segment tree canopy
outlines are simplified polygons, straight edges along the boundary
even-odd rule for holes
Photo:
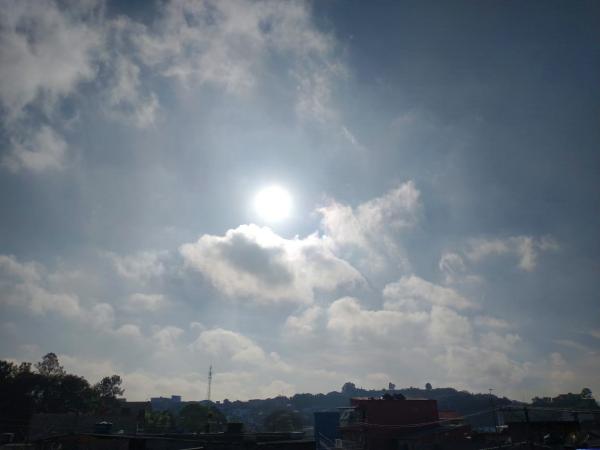
[[[31,416],[35,413],[88,413],[97,412],[106,413],[118,406],[117,396],[122,395],[121,379],[118,375],[114,375],[105,377],[92,387],[86,379],[78,375],[68,374],[60,364],[57,355],[53,353],[48,353],[40,361],[33,365],[34,371],[31,363],[25,362],[18,364],[8,361],[0,360],[0,431],[9,432],[16,432],[21,438],[25,435]]]
[[[264,420],[264,427],[265,431],[280,432],[301,431],[303,426],[303,420],[301,415],[294,411],[284,409],[276,410],[267,415]]]
[[[40,375],[48,377],[57,376],[64,376],[66,372],[63,367],[59,363],[58,358],[56,354],[51,352],[45,355],[41,361],[35,364],[36,369]]]
[[[222,431],[226,422],[226,419],[222,412],[214,407],[199,403],[189,403],[178,413],[178,424],[184,431],[195,432],[211,432]]]

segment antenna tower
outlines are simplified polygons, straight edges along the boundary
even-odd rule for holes
[[[212,375],[212,365],[210,365],[209,369],[208,380],[207,399],[209,402],[211,399],[211,393]]]

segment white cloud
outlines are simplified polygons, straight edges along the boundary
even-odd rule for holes
[[[0,297],[0,304],[22,309],[34,315],[46,315],[51,313],[108,335],[123,336],[140,336],[139,328],[135,325],[127,324],[115,330],[116,318],[114,309],[111,304],[103,302],[94,302],[82,303],[79,295],[75,292],[64,292],[64,281],[74,275],[72,272],[50,272],[43,265],[33,262],[21,263],[14,256],[6,255],[0,255],[0,288],[4,294]]]
[[[142,334],[140,329],[137,325],[131,324],[125,324],[114,331],[117,335],[129,338],[141,338]]]
[[[467,344],[472,340],[473,334],[471,324],[467,318],[448,308],[439,306],[433,306],[431,310],[429,326],[429,335],[433,342],[442,345],[463,345]]]
[[[235,362],[260,365],[266,361],[267,357],[263,349],[250,339],[238,333],[220,328],[202,331],[192,347],[197,350],[202,350],[214,356],[226,356]]]
[[[337,370],[342,365],[352,366],[352,361],[359,360],[364,361],[362,368],[368,367],[372,374],[385,369],[386,377],[380,377],[379,381],[389,380],[388,371],[393,370],[397,377],[407,369],[401,365],[391,365],[385,356],[391,353],[420,362],[419,367],[415,367],[413,375],[406,373],[402,376],[422,377],[422,373],[444,371],[443,381],[459,388],[480,389],[490,385],[505,389],[512,388],[527,379],[531,380],[531,363],[518,361],[514,355],[519,352],[520,337],[516,334],[500,334],[484,326],[487,321],[481,321],[476,329],[469,317],[462,315],[451,307],[429,304],[430,309],[416,312],[410,308],[389,309],[384,303],[384,309],[365,309],[356,298],[344,298],[334,301],[327,311],[328,317],[327,328],[335,342],[345,342],[343,349],[353,348],[349,354],[339,351],[336,346],[323,339],[323,345],[333,345],[330,351],[334,352]]]
[[[155,93],[151,92],[144,92],[143,86],[140,77],[141,68],[129,58],[119,52],[110,63],[112,67],[112,76],[109,82],[106,90],[107,114],[119,120],[125,120],[140,128],[148,127],[154,123],[157,117],[159,108],[159,102]]]
[[[366,375],[365,380],[367,387],[373,389],[381,389],[385,387],[387,390],[388,384],[392,378],[389,374],[381,372],[376,372],[374,373],[370,373]]]
[[[66,138],[60,135],[62,121],[57,101],[80,92],[82,82],[95,81],[95,96],[103,105],[108,116],[143,128],[155,124],[160,108],[158,95],[144,77],[150,72],[154,78],[173,78],[186,86],[210,84],[232,94],[245,95],[259,87],[270,88],[272,60],[286,65],[285,77],[279,77],[282,83],[295,84],[297,89],[294,107],[299,117],[325,123],[336,119],[332,89],[344,71],[343,65],[335,55],[335,39],[315,27],[309,4],[268,0],[255,1],[233,0],[225,2],[185,0],[159,3],[156,17],[149,26],[124,16],[111,18],[106,15],[103,0],[68,3],[56,1],[8,0],[3,6],[0,17],[0,103],[3,107],[4,128],[13,148],[2,163],[12,171],[59,169],[63,167],[68,147]],[[38,118],[29,109],[31,105],[41,113],[46,126],[32,125]]]
[[[201,354],[216,365],[222,368],[228,367],[245,370],[249,367],[257,373],[270,372],[291,373],[293,369],[289,364],[285,362],[277,352],[266,352],[260,345],[250,338],[238,332],[221,328],[215,328],[201,331],[196,340],[187,347],[194,352]]]
[[[510,324],[505,320],[490,316],[476,316],[474,319],[474,324],[481,327],[485,327],[495,329],[503,329],[510,328]]]
[[[446,348],[445,352],[436,358],[440,362],[447,372],[447,381],[458,387],[468,385],[470,389],[483,390],[495,385],[497,389],[510,389],[522,382],[530,373],[530,364],[518,362],[512,359],[504,352],[466,345],[468,346],[450,346]]]
[[[21,263],[12,255],[2,255],[0,257],[0,269],[5,276],[13,276],[28,283],[34,283],[40,281],[44,270],[43,266],[34,262]]]
[[[97,358],[85,358],[59,353],[58,356],[60,362],[68,373],[74,373],[83,376],[92,383],[100,380],[105,376],[119,373],[119,371],[115,364],[109,360]]]
[[[128,297],[124,308],[133,311],[146,311],[155,312],[166,307],[169,303],[165,296],[161,294],[153,294],[135,293]]]
[[[136,46],[144,63],[168,77],[174,77],[186,83],[213,84],[233,93],[245,93],[257,84],[269,58],[274,54],[291,57],[297,72],[310,80],[310,92],[319,90],[318,80],[328,76],[326,60],[331,57],[332,40],[313,25],[309,8],[306,3],[285,3],[269,0],[253,2],[238,0],[223,2],[187,1],[164,3],[160,19],[144,33],[138,33],[135,37]]]
[[[295,75],[298,81],[297,92],[298,97],[296,105],[296,111],[299,116],[305,119],[314,121],[325,124],[339,121],[337,112],[332,105],[332,99],[333,81],[336,77],[336,73],[341,70],[335,66],[331,66],[327,70],[311,74],[307,72]],[[340,129],[343,137],[356,147],[358,143],[354,137],[346,127],[342,126]]]
[[[348,338],[361,339],[365,334],[369,337],[373,336],[377,337],[392,338],[398,329],[408,333],[412,330],[420,328],[428,321],[428,314],[423,312],[414,312],[408,313],[390,310],[363,310],[357,298],[345,297],[335,301],[329,306],[327,328],[334,332],[340,333]]]
[[[258,394],[260,398],[273,398],[279,396],[293,396],[296,392],[295,386],[282,380],[272,380],[269,384],[262,386],[258,387]]]
[[[333,201],[329,205],[322,207],[317,210],[322,216],[321,224],[327,235],[338,248],[353,247],[366,253],[368,265],[376,270],[380,270],[387,266],[386,258],[392,258],[395,262],[406,266],[397,241],[398,232],[412,227],[417,223],[421,210],[420,193],[411,180],[392,189],[382,196],[373,199],[359,205],[355,208]]]
[[[52,291],[48,289],[46,281],[46,269],[41,265],[33,262],[21,263],[12,255],[0,255],[0,286],[3,292],[0,301],[5,304],[26,309],[35,314],[44,314],[48,312],[54,312],[64,317],[71,318],[79,317],[82,313],[78,297],[72,294]]]
[[[304,303],[311,303],[317,290],[331,291],[339,286],[350,285],[362,281],[362,275],[347,262],[337,257],[328,246],[327,241],[314,234],[304,238],[284,239],[269,229],[251,224],[227,231],[226,236],[202,235],[196,243],[185,244],[179,248],[187,266],[201,272],[220,290],[229,297],[247,298],[261,302],[288,301]]]
[[[447,284],[464,284],[473,285],[482,283],[483,279],[480,276],[469,273],[468,269],[463,257],[457,253],[453,252],[446,252],[442,254],[438,263],[439,270],[444,274],[444,282]]]
[[[73,318],[77,317],[81,314],[81,310],[78,298],[74,295],[63,293],[53,293],[40,286],[28,283],[15,285],[12,296],[10,293],[5,297],[8,303],[15,305],[26,307],[32,313],[40,315],[49,312],[54,312],[68,318]]]
[[[51,169],[63,168],[68,146],[64,138],[50,122],[58,99],[74,93],[81,81],[93,79],[96,75],[95,57],[104,42],[99,28],[86,21],[98,7],[99,2],[88,2],[87,7],[74,8],[63,12],[56,1],[5,1],[0,13],[0,103],[3,108],[3,126],[10,142],[10,151],[2,160],[2,164],[14,172],[25,170],[40,172]],[[48,123],[44,125],[35,124],[32,113],[26,109],[33,105],[42,113]]]
[[[91,309],[87,315],[88,319],[92,326],[101,330],[112,330],[115,320],[115,316],[113,307],[109,304],[105,303],[96,303]]]
[[[3,4],[0,14],[0,86],[0,100],[7,110],[11,119],[23,114],[23,109],[42,93],[53,98],[71,93],[81,80],[89,79],[95,76],[95,67],[93,63],[93,53],[99,49],[102,39],[98,30],[87,25],[82,19],[82,14],[87,14],[90,10],[62,11],[55,1],[9,0]]]
[[[385,309],[391,310],[395,309],[402,310],[418,310],[431,305],[447,306],[459,309],[473,308],[474,304],[469,300],[459,294],[454,290],[449,288],[436,285],[414,275],[402,277],[399,281],[392,283],[386,285],[383,291],[383,295],[385,300]]]
[[[123,278],[142,283],[146,282],[150,279],[160,277],[165,273],[166,269],[165,265],[163,261],[164,253],[151,251],[144,251],[133,255],[121,256],[111,253],[106,254],[111,259],[118,274]]]
[[[41,128],[28,130],[23,140],[17,140],[16,136],[11,139],[12,148],[9,153],[2,159],[2,164],[14,172],[24,169],[36,172],[40,172],[51,169],[59,169],[63,167],[64,162],[67,150],[67,145],[63,138],[59,135],[51,128],[47,126],[42,126]]]
[[[533,271],[536,267],[540,253],[550,251],[555,251],[559,249],[559,246],[555,239],[550,236],[535,237],[522,235],[499,239],[472,239],[464,255],[472,262],[478,262],[491,256],[510,254],[517,256],[518,260],[518,267],[526,271]]]
[[[504,352],[509,352],[521,341],[521,337],[517,334],[513,334],[511,333],[502,335],[497,333],[494,331],[490,331],[480,336],[480,342],[483,347],[489,349],[496,350]]]
[[[184,330],[178,327],[174,326],[166,326],[164,327],[156,327],[152,337],[157,344],[160,351],[168,352],[173,350],[176,348],[179,338],[184,334]]]
[[[290,315],[286,320],[284,327],[287,333],[294,335],[299,335],[304,336],[311,335],[315,330],[316,326],[316,322],[321,316],[323,311],[320,307],[316,306],[307,309],[299,315]]]

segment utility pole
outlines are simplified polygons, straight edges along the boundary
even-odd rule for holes
[[[207,399],[209,402],[211,399],[211,393],[212,375],[212,365],[210,365],[209,369],[208,380]]]

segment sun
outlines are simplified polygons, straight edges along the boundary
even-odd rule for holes
[[[279,186],[273,185],[263,189],[256,194],[254,201],[255,208],[259,216],[264,220],[270,222],[275,222],[283,220],[289,217],[292,207],[292,200],[291,196],[287,190]]]

